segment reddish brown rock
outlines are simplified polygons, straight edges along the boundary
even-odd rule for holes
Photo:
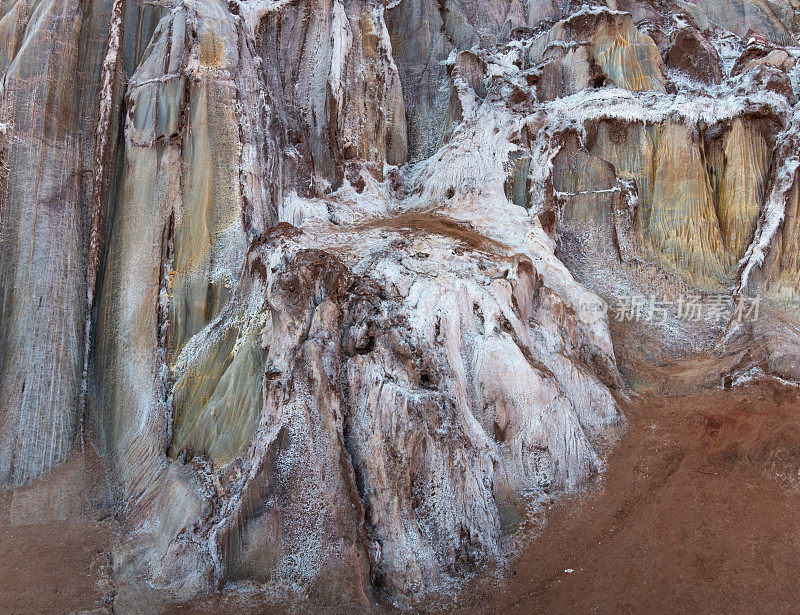
[[[716,84],[721,82],[723,77],[722,62],[716,50],[700,32],[691,28],[682,28],[676,32],[666,60],[667,67],[684,75],[693,80],[708,84]]]

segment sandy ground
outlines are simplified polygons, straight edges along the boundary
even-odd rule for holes
[[[103,498],[104,491],[97,460],[88,455],[72,459],[50,476],[13,492],[0,492],[0,613],[4,615],[67,614],[73,612],[105,609],[113,598],[113,588],[111,580],[111,546],[117,531],[113,517]]]
[[[798,613],[800,606],[797,588],[800,583],[800,405],[796,391],[764,382],[729,391],[718,391],[670,399],[643,400],[628,407],[629,427],[609,458],[607,472],[586,493],[561,499],[550,513],[546,526],[511,566],[506,587],[474,588],[462,613]]]
[[[89,611],[106,607],[104,600],[108,592],[110,528],[108,522],[80,522],[57,522],[20,526],[12,526],[5,522],[0,525],[0,611],[5,615],[64,614],[84,610]]]
[[[502,579],[485,578],[470,585],[456,608],[431,606],[427,611],[456,612],[465,615],[491,613],[795,613],[800,610],[800,422],[800,398],[795,390],[768,382],[680,397],[641,399],[626,407],[628,425],[622,438],[611,451],[606,472],[584,492],[559,499],[548,513],[546,526],[522,548]],[[0,613],[61,613],[104,606],[104,562],[112,532],[107,522],[49,523],[12,528],[5,520],[0,526]],[[225,596],[167,608],[167,613],[281,613],[291,609],[260,608],[254,600]],[[0,502],[1,519],[8,519],[8,497]],[[355,615],[353,608],[340,611]]]

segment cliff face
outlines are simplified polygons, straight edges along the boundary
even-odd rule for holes
[[[130,532],[114,558],[119,587],[144,581],[182,600],[239,579],[255,581],[320,600],[366,603],[380,596],[409,605],[502,559],[504,540],[548,497],[584,484],[601,465],[594,443],[621,419],[616,400],[632,388],[646,388],[636,365],[684,356],[691,347],[719,357],[711,383],[756,372],[800,379],[795,319],[800,278],[796,31],[795,4],[776,0],[575,3],[566,1],[434,0],[206,0],[165,5],[141,1],[7,0],[0,9],[0,485],[12,490],[56,471],[68,457],[97,451],[112,485],[108,498]],[[764,297],[759,321],[614,323],[614,314],[586,314],[586,307],[632,295]]]

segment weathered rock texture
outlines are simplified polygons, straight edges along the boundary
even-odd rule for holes
[[[708,381],[765,373],[800,380],[795,311],[800,300],[800,210],[795,3],[772,0],[580,3],[556,0],[202,0],[165,5],[139,0],[9,0],[0,7],[0,486],[20,490],[90,448],[100,454],[111,487],[108,497],[129,530],[114,556],[119,608],[146,609],[157,594],[182,600],[242,580],[321,602],[365,605],[382,598],[409,606],[503,560],[504,540],[547,497],[582,486],[601,467],[595,443],[620,419],[616,397],[649,385],[636,375],[637,361],[669,361],[698,346],[720,358]],[[587,316],[586,305],[623,296],[688,293],[719,297],[764,296],[764,318],[756,323],[613,323],[608,315]]]

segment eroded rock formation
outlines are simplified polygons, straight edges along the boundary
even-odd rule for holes
[[[650,385],[637,375],[637,361],[668,361],[700,347],[720,359],[707,378],[714,385],[759,372],[799,380],[796,316],[800,278],[796,6],[779,0],[604,2],[474,0],[204,0],[164,4],[139,1],[9,0],[0,11],[0,485],[12,490],[57,472],[67,458],[96,450],[111,486],[104,500],[125,522],[126,535],[114,556],[119,608],[140,608],[154,600],[185,599],[248,580],[325,604],[388,601],[409,606],[503,560],[503,542],[545,499],[586,483],[602,464],[596,445],[620,419],[618,397]],[[764,295],[764,317],[760,321],[615,323],[613,314],[586,315],[586,306],[622,296],[688,293],[734,299]]]

